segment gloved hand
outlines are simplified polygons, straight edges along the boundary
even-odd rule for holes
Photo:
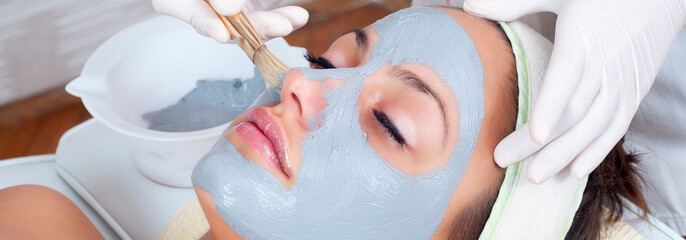
[[[530,183],[542,183],[571,163],[571,173],[578,178],[586,176],[598,166],[613,147],[625,133],[641,101],[652,85],[660,67],[676,35],[686,25],[686,1],[681,0],[498,0],[466,0],[463,7],[466,11],[495,20],[509,21],[525,15],[542,11],[551,11],[558,14],[554,47],[546,74],[531,114],[530,122],[514,132],[497,145],[494,155],[496,161],[502,168],[523,159],[540,150],[528,167],[527,174]]]
[[[282,0],[209,0],[213,7],[220,14],[227,16],[231,16],[236,14],[243,10],[260,36],[264,39],[284,36],[301,27],[307,22],[309,15],[305,9],[294,6],[288,6],[270,10]],[[210,37],[221,43],[225,43],[230,42],[231,38],[225,26],[206,2],[202,0],[152,0],[153,7],[157,12],[177,18],[188,23],[194,27],[197,32],[205,36]]]

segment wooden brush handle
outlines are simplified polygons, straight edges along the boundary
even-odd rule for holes
[[[266,84],[270,87],[280,88],[282,80],[281,76],[288,71],[288,67],[284,64],[269,51],[260,37],[248,19],[242,11],[235,15],[228,17],[228,18],[218,13],[212,8],[215,13],[221,20],[238,46],[243,49],[253,63],[254,63],[261,74]],[[204,0],[210,5],[209,0]]]
[[[255,51],[259,48],[264,45],[262,40],[257,33],[254,28],[245,15],[242,11],[235,15],[231,16],[228,18],[222,15],[217,12],[212,8],[215,13],[221,20],[227,29],[231,37],[241,49],[243,49],[250,59],[254,62]],[[211,7],[209,0],[205,0],[208,4]]]
[[[265,45],[261,38],[256,31],[243,12],[242,11],[237,14],[229,17],[228,20],[236,31],[244,38],[250,43],[253,49],[257,49],[263,45]]]

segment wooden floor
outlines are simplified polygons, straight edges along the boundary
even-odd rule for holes
[[[67,130],[91,117],[79,99],[70,95],[64,91],[64,87],[60,87],[33,98],[16,103],[0,108],[0,160],[10,158],[32,155],[55,153],[59,139]],[[310,13],[310,20],[307,25],[286,37],[290,45],[301,46],[318,55],[326,51],[331,43],[342,34],[354,28],[361,28],[392,12],[409,6],[410,0],[387,0],[382,4],[371,4],[367,1],[357,0],[319,0],[302,4]]]

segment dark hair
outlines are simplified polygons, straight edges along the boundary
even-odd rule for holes
[[[565,239],[569,240],[586,239],[599,239],[604,224],[611,224],[617,222],[623,214],[624,203],[622,197],[630,201],[643,211],[645,217],[648,213],[646,204],[641,191],[643,180],[637,167],[638,159],[636,155],[627,152],[623,147],[623,138],[613,148],[598,167],[589,175],[587,184],[579,207],[575,214],[574,219]],[[486,189],[460,212],[456,223],[451,231],[449,239],[478,239],[490,214],[498,194],[503,177],[496,184]],[[506,88],[513,92],[514,99],[509,103],[507,111],[515,118],[517,113],[518,94],[516,66],[512,66],[505,84],[507,84]],[[498,29],[506,43],[511,48],[510,43],[503,29],[495,22],[490,21],[494,27]],[[514,131],[514,126],[504,131],[504,136]],[[511,56],[514,63],[514,53]]]
[[[574,220],[565,239],[599,239],[601,230],[604,224],[610,224],[619,221],[623,213],[623,208],[625,204],[622,199],[623,197],[635,204],[638,208],[642,209],[644,213],[643,217],[645,218],[648,212],[646,203],[641,192],[641,186],[645,184],[637,167],[638,163],[638,159],[637,155],[627,152],[623,147],[623,139],[621,139],[608,154],[600,165],[589,175],[587,185],[584,191],[580,206],[575,215]],[[610,215],[606,215],[605,210],[606,208]]]

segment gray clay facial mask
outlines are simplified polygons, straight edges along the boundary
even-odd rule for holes
[[[148,128],[152,130],[170,132],[184,132],[201,130],[218,126],[230,122],[246,109],[257,98],[259,94],[265,90],[265,84],[259,72],[254,68],[254,78],[245,80],[235,79],[228,81],[210,80],[198,80],[194,89],[184,96],[175,104],[158,111],[150,112],[143,115],[143,119],[150,124]]]
[[[345,83],[324,94],[328,107],[319,113],[325,118],[319,127],[309,132],[302,144],[302,163],[296,183],[288,190],[271,174],[253,162],[245,160],[241,155],[225,138],[221,138],[209,153],[197,164],[192,177],[194,185],[211,193],[220,216],[235,232],[247,239],[428,239],[433,235],[443,218],[447,204],[464,173],[475,145],[483,117],[483,68],[473,43],[465,31],[452,17],[437,9],[425,7],[415,7],[396,12],[372,25],[381,39],[373,45],[370,60],[360,68],[328,69],[299,69],[307,79],[320,80],[327,78],[342,79]],[[459,106],[459,140],[447,165],[420,176],[407,175],[385,162],[366,140],[366,135],[360,127],[357,100],[366,77],[388,63],[396,66],[404,63],[423,64],[434,70],[455,95]]]

